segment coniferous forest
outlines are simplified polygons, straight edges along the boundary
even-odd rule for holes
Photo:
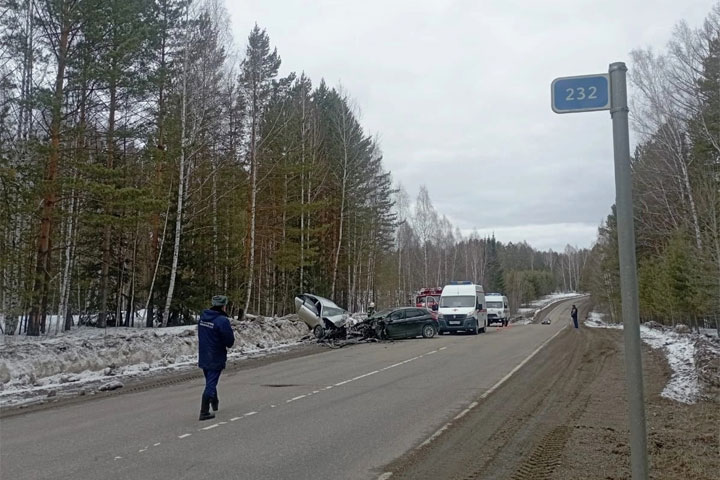
[[[562,252],[538,251],[525,243],[513,244],[462,232],[433,207],[427,187],[412,196],[386,168],[377,135],[365,129],[351,93],[304,73],[283,73],[281,55],[273,46],[271,34],[257,24],[238,48],[230,33],[230,21],[220,0],[3,0],[0,9],[0,313],[17,320],[29,335],[47,334],[47,315],[59,315],[66,330],[79,323],[101,326],[165,325],[189,322],[214,293],[229,295],[233,312],[283,315],[294,311],[293,296],[304,291],[326,296],[351,311],[364,310],[371,300],[382,306],[408,304],[418,287],[442,285],[451,280],[472,280],[509,296],[513,311],[525,302],[556,290],[589,290],[614,310],[618,304],[616,234],[611,214],[592,250],[568,247]],[[720,310],[720,195],[719,191],[720,97],[719,33],[717,9],[698,32],[681,26],[667,52],[635,51],[631,65],[643,138],[634,162],[643,315],[665,321],[690,310],[697,316]]]
[[[695,29],[683,21],[676,25],[673,35],[665,50],[637,49],[630,54],[631,120],[639,139],[632,163],[640,309],[641,319],[670,324],[676,323],[717,325],[720,318],[720,4],[716,4],[702,24]],[[616,218],[614,208],[600,230],[587,267],[588,288],[607,305],[614,318],[620,318],[620,297]]]

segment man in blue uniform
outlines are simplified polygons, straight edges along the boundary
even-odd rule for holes
[[[199,343],[198,366],[203,370],[206,382],[202,398],[199,420],[207,420],[215,417],[214,413],[210,412],[210,405],[214,412],[220,407],[216,389],[221,372],[226,367],[227,349],[234,345],[234,334],[226,313],[226,308],[228,301],[227,296],[217,295],[212,298],[212,308],[203,311],[198,324],[198,335]]]
[[[572,305],[571,313],[571,317],[573,321],[574,327],[575,328],[577,329],[579,327],[578,322],[578,311],[575,305]]]

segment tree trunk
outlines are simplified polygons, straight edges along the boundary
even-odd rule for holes
[[[248,272],[247,279],[245,306],[245,312],[247,312],[250,305],[253,283],[255,257],[256,213],[257,183],[257,175],[258,171],[257,166],[257,134],[259,110],[258,105],[257,92],[253,92],[253,105],[250,146],[251,144],[250,157],[250,168],[251,172],[250,185],[250,214],[249,247]]]
[[[48,159],[45,170],[44,192],[40,226],[38,235],[35,277],[35,286],[33,294],[33,300],[27,330],[27,335],[35,336],[39,335],[41,326],[47,313],[48,292],[50,279],[51,257],[51,239],[54,222],[53,218],[57,199],[57,180],[60,157],[60,145],[65,71],[69,46],[71,25],[63,21],[57,48],[57,69],[53,96],[50,129],[50,145]],[[63,16],[63,20],[68,17]]]
[[[102,250],[102,260],[100,290],[100,311],[98,317],[98,327],[102,328],[106,327],[109,289],[109,271],[111,259],[112,235],[112,228],[109,223],[104,226]],[[107,146],[107,154],[106,167],[111,170],[114,166],[114,137],[115,117],[117,105],[117,84],[112,80],[110,87],[110,98],[108,119]],[[110,213],[107,208],[105,213]]]
[[[178,194],[177,199],[177,208],[173,256],[170,277],[168,289],[164,311],[162,313],[162,327],[167,326],[170,314],[170,309],[172,304],[180,252],[180,246],[182,230],[182,223],[185,177],[186,135],[187,111],[187,77],[189,49],[189,40],[190,36],[189,27],[189,3],[186,7],[186,12],[185,16],[186,24],[182,77],[181,131],[181,149],[179,163]]]

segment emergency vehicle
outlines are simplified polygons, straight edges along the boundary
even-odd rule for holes
[[[432,311],[434,305],[438,305],[440,297],[442,293],[442,287],[429,287],[427,288],[423,288],[418,291],[415,296],[415,306],[419,308],[425,308]]]

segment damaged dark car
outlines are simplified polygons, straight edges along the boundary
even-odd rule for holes
[[[412,338],[420,336],[427,338],[432,338],[438,333],[438,325],[437,320],[433,318],[431,312],[425,309],[412,307],[402,307],[400,308],[390,309],[379,312],[370,317],[366,322],[370,322],[376,324],[376,328],[381,338],[393,339]]]

